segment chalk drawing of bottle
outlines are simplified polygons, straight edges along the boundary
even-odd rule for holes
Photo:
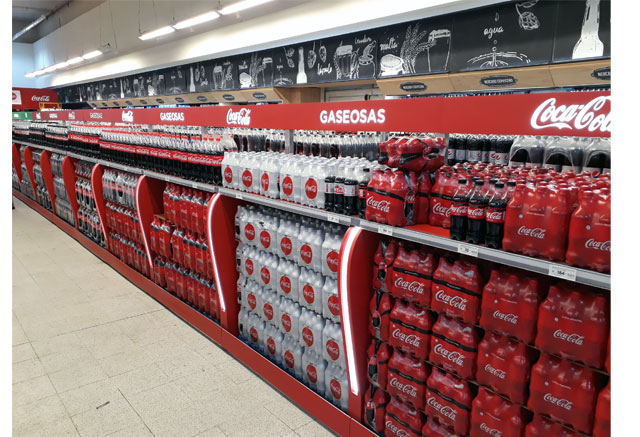
[[[603,56],[604,50],[604,45],[598,36],[599,26],[599,12],[600,0],[585,0],[585,13],[580,38],[574,47],[573,52],[572,59],[579,59],[597,57]]]

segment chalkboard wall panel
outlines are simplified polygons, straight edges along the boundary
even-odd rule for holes
[[[492,6],[461,13],[454,16],[453,35],[453,71],[461,71],[491,69],[546,64],[551,61],[556,18],[557,2],[530,0]]]
[[[165,91],[162,94],[158,89],[158,95],[162,95],[183,94],[187,92],[187,73],[188,69],[184,66],[178,66],[160,71],[164,76]]]
[[[237,81],[237,69],[236,58],[224,58],[220,59],[213,60],[213,90],[228,90],[236,88],[238,86]]]
[[[121,79],[122,96],[125,98],[132,98],[133,96],[133,80],[134,76],[127,76],[122,78]]]
[[[449,71],[451,59],[452,33],[452,18],[448,16],[442,16],[404,23],[386,28],[380,33],[378,54],[379,60],[379,68],[377,74],[379,78],[397,76],[436,73]]]
[[[206,61],[190,64],[187,66],[188,76],[188,92],[206,92],[214,90],[213,83],[213,65],[215,64],[211,61]]]
[[[607,0],[566,0],[559,3],[553,55],[553,62],[562,62],[606,57],[610,57],[611,49],[610,24],[611,2]]]
[[[273,85],[277,87],[282,86],[295,85],[296,83],[299,60],[299,49],[303,46],[287,46],[273,49]]]
[[[238,78],[237,82],[240,88],[260,88],[273,86],[273,50],[267,50],[265,51],[257,52],[241,55],[237,57]]]

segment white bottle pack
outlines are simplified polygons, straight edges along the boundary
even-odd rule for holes
[[[337,276],[339,261],[339,254],[343,236],[341,232],[340,226],[332,226],[326,235],[322,247],[322,274],[337,280]]]
[[[272,360],[282,366],[282,343],[284,339],[284,336],[276,326],[268,322],[265,328],[264,340],[265,344],[264,348],[266,356]]]
[[[249,319],[249,312],[247,308],[242,307],[239,312],[238,319],[238,325],[240,336],[248,340],[249,332],[249,325],[248,327]]]
[[[335,323],[340,323],[340,304],[338,294],[338,290],[337,281],[330,278],[326,278],[325,283],[322,289],[322,316],[327,319]]]
[[[321,354],[316,353],[311,348],[306,348],[302,358],[303,380],[308,386],[322,396],[325,394],[325,373],[327,366],[327,362],[322,358]]]
[[[297,338],[285,335],[282,345],[282,353],[284,368],[298,379],[302,379],[302,357],[304,349],[300,344]]]
[[[276,291],[278,286],[277,281],[277,270],[279,263],[279,258],[275,255],[260,250],[259,260],[260,268],[260,279],[263,286],[268,289]]]
[[[247,306],[249,310],[257,314],[261,314],[263,303],[263,288],[257,283],[253,281],[249,281],[248,283],[246,296]]]
[[[325,320],[319,314],[304,308],[301,311],[299,326],[299,335],[302,344],[305,348],[310,349],[321,355],[323,342],[322,341],[323,329],[325,325]]]
[[[300,305],[314,311],[319,314],[322,314],[322,289],[324,285],[325,278],[322,274],[315,271],[304,268],[302,267],[299,279],[299,301]]]
[[[335,363],[344,368],[345,366],[345,357],[341,325],[330,321],[327,321],[323,330],[323,357],[330,363]]]
[[[300,222],[294,222],[291,215],[287,214],[285,219],[281,220],[278,228],[277,237],[277,248],[276,246],[278,256],[291,260],[297,260],[297,252],[295,251],[298,245],[298,241],[300,228]]]
[[[247,338],[253,346],[260,350],[261,350],[261,338],[264,333],[265,323],[258,315],[254,313],[250,313],[248,319],[248,334]]]
[[[301,312],[301,308],[298,303],[289,299],[283,298],[280,304],[280,328],[284,334],[298,338],[299,334],[299,320]]]
[[[325,398],[344,411],[348,411],[348,381],[345,369],[334,363],[329,363],[325,372]]]
[[[295,263],[281,258],[277,269],[278,293],[285,297],[295,301],[299,301],[298,286],[298,282],[301,268]]]
[[[280,307],[280,302],[281,298],[275,291],[271,290],[264,290],[262,297],[262,318],[269,323],[276,323],[280,319],[279,315]]]

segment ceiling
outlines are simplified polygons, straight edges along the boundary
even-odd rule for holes
[[[12,36],[43,15],[48,16],[45,20],[18,38],[13,42],[26,43],[32,43],[51,33],[55,30],[104,2],[106,0],[12,0]]]

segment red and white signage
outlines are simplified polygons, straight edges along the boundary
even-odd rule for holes
[[[24,88],[12,88],[12,109],[17,110],[25,110],[30,109],[35,110],[39,109],[39,105],[41,102],[50,103],[58,103],[58,96],[56,90],[46,89]],[[65,115],[65,118],[59,118],[62,119],[67,119]],[[44,116],[43,119],[47,119]]]

